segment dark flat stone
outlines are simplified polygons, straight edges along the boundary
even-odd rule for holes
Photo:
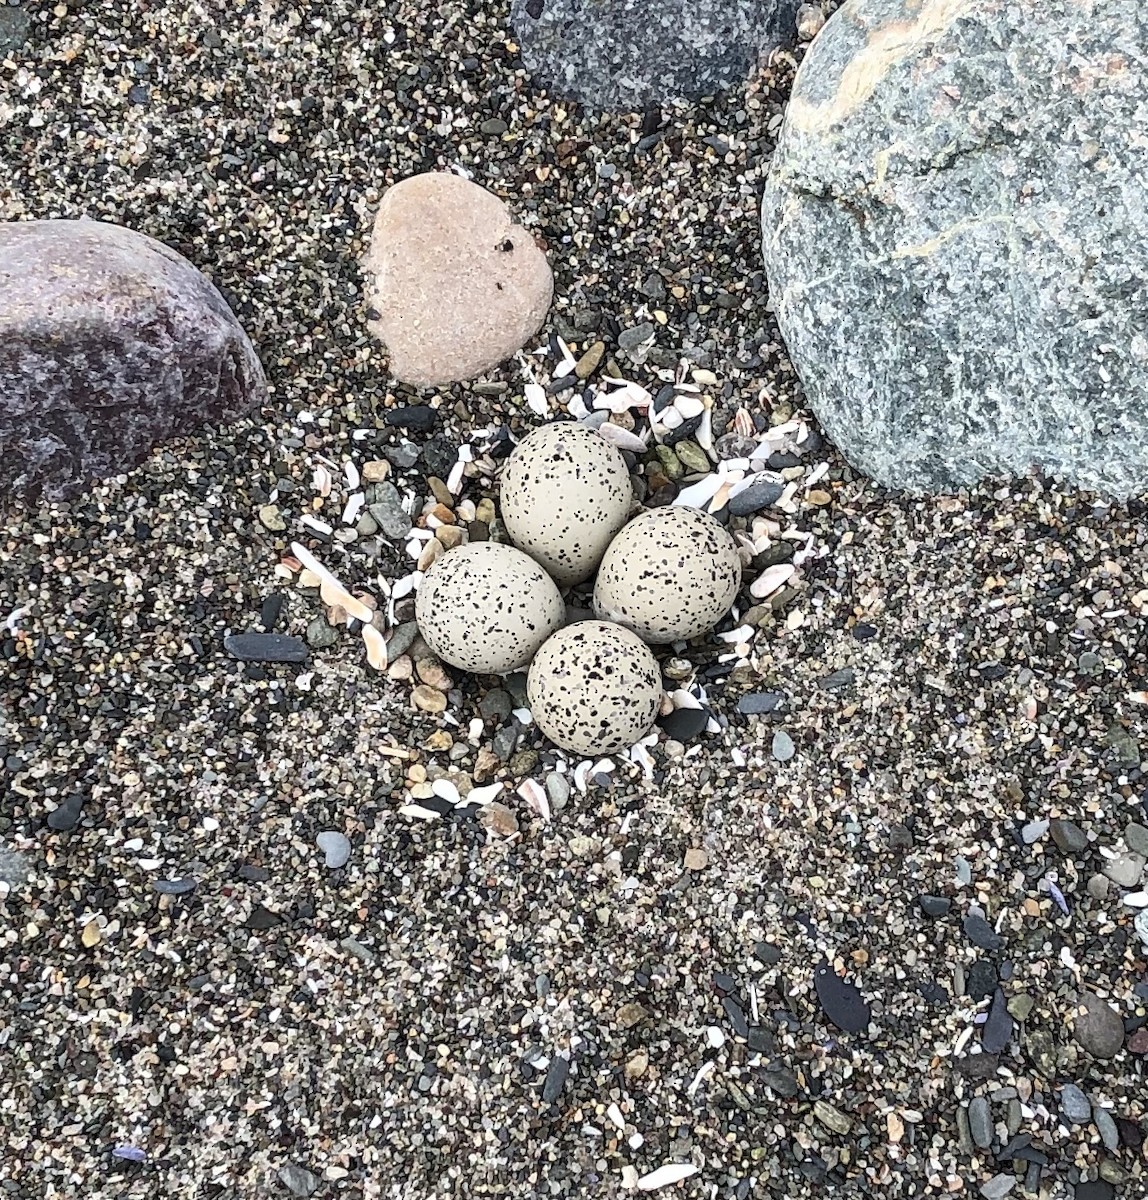
[[[774,711],[785,699],[784,694],[769,692],[744,694],[739,700],[737,706],[737,712],[747,715],[756,715],[768,713]]]
[[[1104,1180],[1097,1180],[1078,1183],[1075,1188],[1074,1200],[1115,1200],[1116,1192],[1114,1185]]]
[[[257,905],[252,911],[245,923],[246,928],[257,930],[267,930],[278,926],[284,923],[284,918],[280,915],[269,910],[261,905]]]
[[[994,994],[987,1019],[982,1028],[982,1047],[986,1053],[995,1054],[1003,1051],[1011,1039],[1015,1026],[1014,1020],[1007,1008],[1007,1002],[1002,990],[998,988]]]
[[[949,993],[934,981],[926,980],[918,984],[918,991],[927,1002],[934,1006],[941,1006],[947,1004],[950,999]]]
[[[856,986],[839,976],[826,961],[815,969],[814,981],[817,994],[823,1010],[831,1022],[845,1032],[860,1033],[867,1029],[870,1018],[870,1010]]]
[[[1088,846],[1088,839],[1086,833],[1073,821],[1062,819],[1053,819],[1050,824],[1050,833],[1058,848],[1067,853],[1080,853],[1086,850]]]
[[[801,1089],[794,1075],[785,1068],[765,1070],[761,1074],[761,1079],[764,1084],[783,1098],[791,1098],[797,1095]]]
[[[175,880],[158,880],[153,883],[154,889],[161,894],[170,895],[182,895],[193,891],[197,885],[197,881],[192,878],[182,878]]]
[[[687,742],[701,734],[707,726],[710,713],[705,709],[680,708],[659,719],[659,724],[669,737],[681,742]]]
[[[742,1038],[748,1038],[749,1030],[748,1022],[741,1004],[734,997],[726,995],[722,1000],[722,1007],[735,1035]]]
[[[760,1027],[751,1027],[748,1032],[746,1040],[750,1049],[762,1053],[772,1053],[776,1044],[773,1034],[767,1030]]]
[[[721,972],[715,972],[712,978],[712,982],[715,989],[723,994],[729,994],[736,991],[737,983],[735,979],[727,973]]]
[[[553,1103],[558,1099],[562,1092],[569,1074],[569,1060],[565,1055],[557,1054],[551,1059],[542,1090],[542,1100],[547,1103]]]
[[[995,967],[986,960],[976,960],[967,973],[966,981],[965,994],[976,1001],[992,995],[996,989],[999,981]]]
[[[50,813],[47,819],[47,823],[50,828],[57,831],[64,831],[72,829],[80,820],[85,797],[79,793],[73,793],[64,799],[62,803]]]
[[[270,872],[266,868],[245,864],[238,869],[237,873],[240,878],[249,882],[263,882],[269,880],[271,876]]]
[[[736,495],[728,503],[728,511],[733,516],[748,516],[776,502],[784,492],[783,486],[771,481],[762,481],[752,485]]]
[[[1004,944],[1003,940],[986,920],[978,914],[970,913],[964,918],[963,928],[970,941],[979,948],[989,951],[998,951]]]
[[[966,1079],[979,1080],[994,1078],[999,1065],[999,1055],[994,1053],[981,1053],[961,1056],[953,1060],[953,1067],[956,1072]]]
[[[224,640],[224,647],[232,656],[241,661],[295,663],[305,663],[308,658],[308,647],[302,638],[279,634],[253,632],[229,635]]]
[[[782,951],[777,945],[763,941],[758,941],[754,947],[754,956],[766,966],[776,965],[782,957]]]
[[[265,632],[272,632],[279,619],[285,598],[283,593],[275,592],[266,597],[261,607],[260,620]]]
[[[436,411],[428,405],[412,405],[386,411],[383,418],[386,425],[408,430],[423,432],[428,432],[434,427],[437,417]]]
[[[948,898],[923,894],[918,896],[918,903],[923,912],[928,916],[938,918],[947,915],[951,908],[952,901]]]

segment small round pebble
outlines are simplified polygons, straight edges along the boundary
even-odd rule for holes
[[[771,752],[775,760],[779,762],[786,762],[793,758],[796,752],[796,748],[792,739],[788,733],[783,730],[777,730],[774,735],[771,746]]]
[[[336,831],[324,831],[317,835],[316,842],[317,848],[325,854],[325,866],[330,869],[336,869],[343,866],[349,859],[352,847],[350,842],[345,835]]]

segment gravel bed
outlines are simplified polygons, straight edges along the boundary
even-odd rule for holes
[[[28,5],[27,45],[0,61],[0,219],[85,215],[123,222],[175,246],[215,280],[252,335],[274,387],[269,407],[236,426],[162,448],[141,468],[64,504],[0,511],[0,1045],[4,1058],[0,1187],[10,1197],[615,1197],[641,1183],[680,1197],[1025,1195],[1092,1200],[1145,1193],[1148,926],[1144,922],[1148,570],[1143,503],[1118,506],[1035,479],[934,500],[891,495],[858,478],[823,444],[779,470],[796,488],[774,516],[808,552],[782,590],[739,601],[745,648],[706,640],[660,656],[668,677],[705,690],[707,722],[680,717],[635,759],[567,763],[521,716],[521,680],[468,679],[417,656],[410,602],[392,587],[415,568],[402,537],[467,443],[496,456],[540,418],[523,400],[525,384],[543,384],[548,414],[560,413],[560,338],[654,392],[684,359],[713,392],[719,442],[742,407],[767,427],[803,419],[800,396],[767,308],[755,207],[796,58],[780,54],[741,90],[640,115],[594,117],[531,88],[501,7],[453,0],[424,5],[108,3]],[[359,258],[382,189],[412,171],[458,168],[505,198],[550,251],[557,300],[540,344],[479,383],[428,392],[394,386],[365,327]],[[290,563],[300,541],[349,588],[392,607],[397,630],[384,674]],[[225,637],[263,630],[305,639],[307,663],[244,662],[225,649]],[[348,461],[375,489],[370,524],[343,525]],[[489,478],[476,466],[463,485],[476,531],[496,532]]]

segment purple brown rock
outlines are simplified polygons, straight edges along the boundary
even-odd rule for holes
[[[43,220],[0,224],[0,498],[13,495],[62,499],[75,494],[86,481],[123,473],[138,465],[159,442],[187,434],[202,425],[234,419],[266,397],[265,375],[250,341],[214,285],[186,259],[156,240],[120,226],[86,220]]]

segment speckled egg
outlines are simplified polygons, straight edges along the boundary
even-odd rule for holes
[[[741,583],[741,564],[737,547],[729,533],[710,515],[694,508],[675,506],[647,510],[626,525],[610,545],[601,564],[592,600],[597,617],[624,625],[652,645],[693,638],[713,627],[731,608]]]
[[[512,542],[546,568],[559,585],[566,586],[586,580],[597,567],[610,542],[628,519],[633,503],[633,490],[629,470],[621,452],[596,432],[574,422],[558,422],[539,427],[522,440],[510,456],[501,476],[501,515]]]
[[[619,625],[591,620],[568,625],[550,637],[536,654],[528,675],[527,693],[531,714],[542,731],[559,747],[578,754],[604,754],[630,747],[650,730],[656,717],[662,694],[660,671],[651,651],[635,634]]]
[[[565,608],[556,584],[532,558],[511,546],[485,541],[465,544],[446,552],[427,570],[416,597],[416,621],[424,640],[442,661],[475,673],[504,674],[526,667],[542,644],[565,622]]]

